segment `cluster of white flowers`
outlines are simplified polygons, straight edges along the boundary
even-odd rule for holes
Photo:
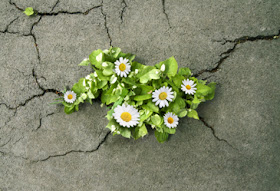
[[[137,109],[130,105],[123,104],[116,107],[114,110],[113,116],[115,119],[121,126],[129,128],[138,125],[140,119],[140,115]],[[156,106],[159,106],[159,108],[168,107],[170,102],[172,102],[174,98],[174,93],[172,90],[172,88],[164,86],[152,92],[152,102],[154,102]],[[115,72],[118,76],[123,77],[127,77],[131,70],[131,66],[128,59],[121,57],[115,63]],[[174,128],[178,126],[179,120],[178,116],[171,112],[167,112],[163,117],[165,125],[169,128]],[[182,81],[181,90],[187,94],[193,95],[196,91],[197,88],[195,88],[196,85],[193,80],[186,79]],[[65,102],[69,103],[73,103],[76,99],[76,93],[73,91],[67,91],[64,95]],[[117,80],[117,78],[114,74],[109,83],[114,84]],[[165,71],[165,65],[163,64],[160,69],[161,73]],[[102,54],[97,56],[98,61],[102,59]],[[102,65],[104,68],[108,65],[105,61]],[[92,80],[89,74],[85,79]],[[94,71],[94,77],[98,77],[97,73]],[[135,74],[139,73],[138,69],[135,69]],[[115,128],[112,128],[112,131],[115,131]],[[134,89],[138,87],[133,86]],[[86,86],[85,84],[82,85]]]

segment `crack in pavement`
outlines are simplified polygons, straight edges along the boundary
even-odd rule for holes
[[[32,161],[34,162],[42,162],[48,160],[52,158],[65,156],[71,153],[92,153],[98,150],[101,146],[107,139],[107,138],[111,132],[109,131],[99,143],[97,147],[93,149],[89,150],[71,150],[61,154],[51,155],[43,159],[35,160]]]
[[[42,124],[42,120],[48,117],[49,116],[56,114],[58,112],[54,112],[50,113],[43,117],[42,118],[40,113],[39,126],[37,128],[32,130],[32,131],[36,131],[41,128]]]
[[[12,2],[12,0],[9,0],[9,3],[17,8],[18,10],[23,11],[24,11],[24,9],[17,6],[16,3]]]
[[[109,32],[109,29],[107,25],[107,15],[104,13],[103,8],[103,0],[102,0],[101,11],[102,14],[104,18],[104,24],[108,37],[110,40],[110,46],[112,46],[112,40],[111,36]]]
[[[207,128],[211,129],[213,136],[219,141],[220,141],[224,142],[232,148],[236,150],[238,150],[238,149],[232,146],[227,140],[220,138],[216,135],[215,129],[207,123],[204,119],[204,117],[203,119],[200,115],[199,117],[199,119]]]
[[[87,15],[89,12],[90,11],[96,8],[98,8],[102,6],[103,5],[98,5],[91,8],[83,12],[79,11],[74,12],[64,11],[52,12],[59,3],[60,0],[58,0],[54,5],[51,10],[51,12],[39,12],[38,10],[37,15],[42,16],[55,16],[59,14],[82,14]],[[12,0],[10,0],[9,3],[17,8],[18,10],[23,11],[24,11],[24,9],[19,7],[20,6],[17,6],[15,2],[12,2]]]
[[[214,73],[218,71],[223,62],[234,52],[238,44],[240,44],[251,41],[268,40],[274,40],[279,38],[280,36],[280,29],[278,33],[278,34],[263,36],[265,35],[259,35],[254,37],[246,36],[242,37],[232,40],[228,40],[224,39],[223,41],[216,41],[218,42],[222,42],[222,46],[223,45],[227,43],[233,43],[233,47],[225,51],[220,54],[220,60],[217,62],[215,67],[211,69],[206,69],[202,70],[195,74],[194,73],[194,77],[198,77],[204,73],[206,72],[210,73]]]
[[[121,23],[123,23],[123,15],[125,11],[126,8],[128,7],[126,1],[124,0],[122,2],[123,6],[124,5],[122,9],[120,19],[121,17]]]
[[[170,29],[171,27],[172,29],[169,19],[167,12],[166,14],[165,5],[165,0],[162,0],[163,13],[164,13],[168,23]]]
[[[4,31],[0,31],[2,33],[9,33],[9,31],[8,30],[10,25],[19,18],[19,16],[17,17],[10,22],[6,27]]]
[[[42,159],[34,160],[21,156],[14,155],[11,153],[7,153],[3,151],[0,150],[0,153],[3,155],[7,155],[11,157],[19,158],[27,161],[31,163],[35,163],[42,162],[46,161],[52,158],[62,157],[67,155],[71,153],[92,153],[98,150],[104,144],[108,137],[111,133],[109,130],[104,137],[94,149],[88,150],[71,150],[61,154],[51,155],[47,157]]]
[[[51,10],[51,13],[53,11],[58,4],[60,0],[57,0],[57,1]]]
[[[54,93],[61,96],[62,94],[63,93],[59,91],[54,89],[46,89],[39,85],[41,84],[38,83],[37,76],[35,73],[34,68],[32,71],[32,75],[35,79],[37,86],[38,84],[39,90],[40,88],[43,92],[41,94],[37,94],[32,96],[24,101],[24,103],[22,103],[16,106],[17,107],[12,107],[8,105],[5,103],[0,103],[0,105],[4,105],[10,110],[15,110],[16,113],[19,107],[23,107],[24,106],[29,102],[35,98],[44,96],[45,94],[49,92]]]
[[[41,16],[55,16],[61,14],[68,14],[72,15],[79,14],[86,15],[92,10],[96,8],[98,8],[102,7],[102,5],[98,5],[96,6],[95,6],[83,12],[79,11],[73,12],[64,11],[52,12],[38,12],[38,15]]]

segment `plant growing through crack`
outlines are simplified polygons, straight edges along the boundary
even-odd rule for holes
[[[37,14],[37,11],[35,10],[31,7],[27,7],[24,12],[27,16],[33,16]]]
[[[65,113],[69,114],[79,110],[79,104],[86,102],[92,104],[92,100],[99,98],[103,105],[107,105],[109,109],[106,118],[110,121],[106,127],[110,129],[113,135],[119,134],[127,138],[131,138],[138,139],[148,134],[147,125],[155,129],[155,136],[160,143],[165,142],[168,138],[169,134],[174,134],[179,123],[179,118],[187,116],[195,119],[199,119],[196,109],[200,103],[214,98],[216,84],[213,82],[208,84],[203,80],[199,80],[193,76],[189,68],[179,68],[174,56],[153,66],[146,66],[134,61],[135,55],[128,53],[123,53],[119,47],[112,47],[108,50],[103,50],[99,49],[92,52],[92,53],[78,65],[83,66],[91,65],[95,72],[90,74],[84,78],[81,78],[78,83],[74,84],[71,90],[63,90],[63,97],[58,98],[59,102],[63,104]]]

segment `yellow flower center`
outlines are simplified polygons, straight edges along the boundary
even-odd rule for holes
[[[175,120],[171,117],[170,117],[167,119],[168,123],[172,124],[174,121]]]
[[[165,92],[163,92],[159,94],[159,99],[161,100],[165,100],[167,97],[167,93]]]
[[[123,112],[121,115],[121,119],[124,121],[128,122],[131,121],[132,117],[130,113],[128,112]]]
[[[122,63],[119,65],[119,67],[120,71],[124,71],[126,69],[126,65]]]
[[[190,90],[191,88],[191,86],[190,85],[186,85],[186,89]]]
[[[71,95],[70,93],[67,97],[69,97],[67,98],[71,100],[73,97],[72,93]]]

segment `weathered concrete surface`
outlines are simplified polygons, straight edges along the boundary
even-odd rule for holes
[[[279,81],[280,41],[277,37],[280,27],[280,2],[276,0],[240,1],[179,1],[155,0],[146,2],[142,1],[109,1],[67,1],[61,0],[45,1],[1,0],[0,35],[1,48],[0,94],[0,190],[148,190],[269,190],[276,191],[280,190],[279,115]],[[189,66],[197,77],[218,82],[216,97],[213,101],[206,103],[199,108],[200,120],[181,119],[177,134],[164,144],[157,143],[151,130],[150,135],[141,140],[135,141],[112,135],[104,128],[107,123],[105,118],[106,108],[100,108],[99,102],[82,106],[79,112],[69,115],[64,115],[62,106],[48,104],[58,97],[54,90],[61,90],[67,85],[72,86],[79,78],[88,74],[92,69],[77,66],[92,50],[108,48],[110,45],[122,47],[124,51],[135,53],[139,61],[150,65],[174,55],[181,66]],[[40,12],[34,17],[27,17],[21,12],[26,6],[31,6]],[[250,36],[245,40],[244,36]]]

